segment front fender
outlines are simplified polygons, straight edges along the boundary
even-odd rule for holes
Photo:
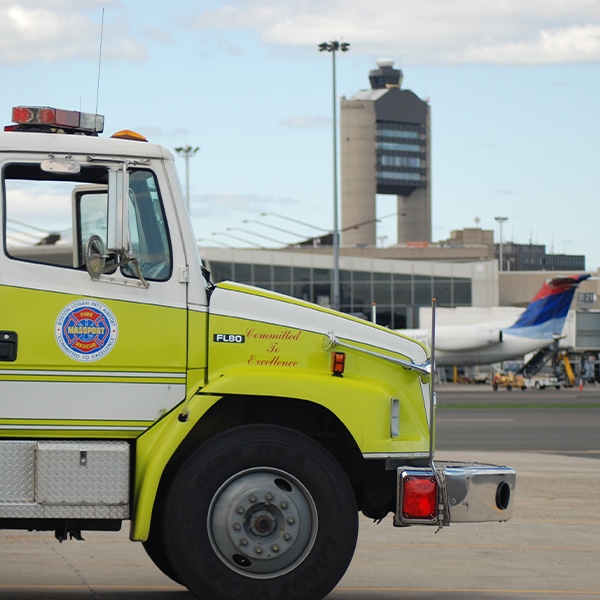
[[[417,373],[401,370],[406,384],[399,388],[381,380],[339,377],[307,371],[295,372],[293,377],[285,373],[259,373],[254,369],[249,368],[223,374],[166,416],[138,439],[136,450],[136,469],[133,520],[131,539],[145,541],[149,535],[152,512],[162,474],[179,446],[207,412],[227,395],[281,398],[281,410],[285,412],[285,401],[292,399],[317,403],[333,413],[349,431],[362,453],[379,457],[416,454],[429,451],[429,435],[419,380]],[[399,407],[400,418],[399,436],[391,437],[391,415],[393,398]]]
[[[194,395],[186,402],[173,410],[136,440],[136,454],[133,507],[133,520],[130,535],[131,540],[147,541],[149,534],[153,508],[161,478],[169,462],[177,449],[201,418],[220,398],[219,396],[200,395]]]
[[[271,372],[267,375],[250,368],[223,375],[205,387],[202,392],[220,396],[231,395],[266,396],[295,399],[317,403],[332,412],[344,425],[352,435],[362,453],[407,453],[427,451],[429,442],[429,434],[418,375],[407,371],[403,372],[403,379],[408,380],[405,385],[395,386],[384,380],[359,377],[346,378],[308,370],[294,373],[293,377],[286,373]],[[398,437],[392,439],[390,431],[391,398],[399,399],[402,409],[402,429]]]

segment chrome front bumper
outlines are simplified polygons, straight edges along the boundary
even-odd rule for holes
[[[394,525],[399,527],[416,524],[426,524],[444,526],[454,523],[503,521],[510,519],[513,510],[516,475],[515,470],[509,467],[470,463],[446,462],[436,462],[433,469],[427,469],[407,467],[397,467],[397,504],[394,519]],[[430,519],[422,520],[406,519],[403,513],[402,483],[403,479],[412,476],[436,477],[438,487],[437,495],[438,503],[437,515]]]

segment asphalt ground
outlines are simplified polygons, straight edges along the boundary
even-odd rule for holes
[[[600,386],[585,386],[582,391],[577,388],[508,390],[502,389],[494,392],[490,386],[445,384],[437,388],[437,418],[436,447],[440,450],[503,451],[540,452],[595,458],[600,459]]]
[[[351,568],[327,600],[507,600],[600,598],[600,398],[600,389],[520,390],[493,392],[483,387],[446,385],[438,387],[438,460],[469,460],[510,465],[518,469],[514,516],[507,523],[457,524],[438,531],[430,527],[393,528],[390,517],[378,525],[361,517],[359,542]],[[0,531],[0,600],[194,600],[192,595],[160,573],[146,556],[141,544],[128,541],[128,524],[118,533],[84,532],[85,542],[70,541],[59,544],[50,533]]]

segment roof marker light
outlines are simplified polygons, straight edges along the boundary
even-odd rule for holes
[[[136,132],[131,130],[125,129],[126,130],[121,130],[115,133],[111,137],[113,138],[130,140],[147,142],[149,140],[142,135]]]

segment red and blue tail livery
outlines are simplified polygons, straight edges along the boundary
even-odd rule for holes
[[[553,341],[561,336],[571,303],[575,292],[580,283],[590,278],[589,274],[561,276],[546,280],[526,309],[513,325],[502,322],[490,322],[471,324],[440,326],[436,328],[435,345],[436,366],[442,366],[490,364],[507,360],[521,358],[530,353],[550,345]],[[431,346],[431,332],[425,329],[417,330],[404,330],[404,333]]]
[[[584,274],[565,277],[556,277],[545,281],[542,287],[515,324],[505,330],[505,332],[514,335],[544,339],[553,339],[561,334],[575,291],[581,282],[589,278],[591,274]]]

